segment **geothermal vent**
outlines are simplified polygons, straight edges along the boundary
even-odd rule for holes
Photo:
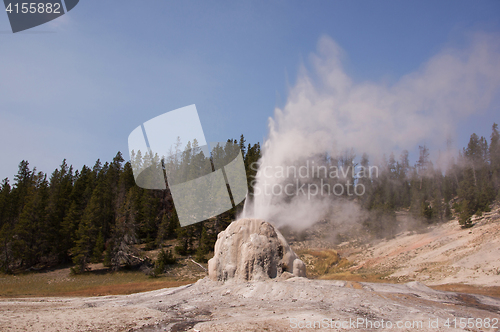
[[[305,277],[305,265],[290,248],[282,234],[269,223],[259,219],[240,219],[230,224],[225,231],[219,233],[215,246],[214,257],[208,262],[209,276],[212,280],[219,281],[233,280],[238,281],[253,281],[279,277],[284,273],[287,272],[299,277]]]

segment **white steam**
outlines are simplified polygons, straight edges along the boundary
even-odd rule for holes
[[[364,152],[372,156],[404,149],[410,150],[423,141],[432,142],[433,146],[444,144],[448,138],[454,136],[457,122],[490,106],[500,87],[500,39],[493,36],[476,35],[468,48],[464,50],[445,49],[425,63],[419,70],[404,76],[394,85],[368,82],[356,83],[344,72],[341,61],[342,50],[331,38],[323,37],[319,40],[317,53],[310,56],[312,74],[302,67],[296,85],[290,89],[287,101],[283,109],[276,108],[274,118],[269,120],[269,135],[264,145],[260,168],[286,166],[326,153],[332,156],[337,156],[347,149],[353,148],[358,157]],[[253,206],[245,205],[244,217],[257,217],[272,221],[279,226],[288,225],[304,228],[319,220],[331,211],[331,200],[319,195],[312,197],[298,196],[284,200],[272,195],[265,195],[263,185],[282,185],[287,180],[280,177],[265,177],[260,171],[255,188],[260,188],[260,194],[256,195]]]

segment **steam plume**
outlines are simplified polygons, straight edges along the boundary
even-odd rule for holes
[[[264,145],[260,169],[299,164],[325,154],[338,156],[347,149],[353,148],[358,156],[364,152],[372,155],[413,148],[424,140],[435,145],[445,144],[446,140],[455,135],[455,129],[459,121],[490,107],[500,87],[500,58],[499,37],[478,34],[472,40],[469,47],[463,50],[445,49],[430,59],[418,70],[404,76],[394,84],[367,82],[354,82],[343,69],[341,59],[343,51],[333,40],[326,36],[319,39],[317,53],[310,56],[311,73],[302,66],[296,84],[290,90],[286,105],[281,109],[276,107],[274,117],[269,119],[269,133]],[[279,195],[264,195],[264,186],[284,185],[290,180],[282,177],[265,176],[261,170],[257,175],[254,188],[261,193],[255,195],[252,207],[247,201],[243,216],[263,218],[281,226],[286,224],[304,229],[331,211],[332,200],[319,195],[313,197],[299,196],[283,198]]]

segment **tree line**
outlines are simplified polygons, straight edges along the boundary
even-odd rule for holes
[[[419,146],[419,155],[416,163],[411,167],[408,151],[404,150],[397,160],[392,152],[388,158],[384,157],[380,169],[380,175],[376,178],[368,179],[364,178],[359,180],[365,185],[367,193],[360,197],[360,203],[367,210],[372,212],[364,222],[364,226],[372,232],[381,236],[393,235],[398,229],[395,211],[407,210],[415,218],[431,223],[448,220],[454,216],[458,218],[462,227],[467,228],[472,226],[471,216],[489,211],[491,203],[496,199],[500,199],[500,137],[497,124],[493,123],[489,145],[486,137],[480,137],[474,133],[470,138],[468,145],[458,152],[458,156],[452,158],[449,153],[441,154],[436,166],[430,159],[428,146]],[[360,164],[366,167],[370,164],[368,155],[364,154],[361,159]],[[446,165],[446,169],[442,169],[440,165]]]
[[[12,185],[7,177],[0,183],[0,271],[7,272],[65,264],[74,264],[73,272],[77,273],[84,272],[91,263],[101,262],[116,269],[124,265],[142,264],[146,259],[137,248],[137,244],[144,243],[147,250],[161,247],[165,240],[177,239],[176,252],[183,255],[194,254],[202,262],[215,243],[217,234],[227,226],[241,208],[241,204],[214,218],[186,227],[180,227],[168,185],[166,190],[154,190],[142,189],[136,185],[131,162],[124,162],[123,155],[119,151],[111,162],[102,163],[99,159],[92,167],[84,166],[77,171],[64,160],[60,166],[49,175],[30,167],[29,162],[25,160],[21,161]],[[239,140],[227,140],[240,147],[246,167],[260,158],[260,144],[247,144],[242,134]],[[188,152],[192,147],[186,146],[183,156],[188,159],[193,156]]]
[[[139,188],[134,181],[133,163],[125,161],[119,151],[111,162],[102,163],[99,159],[92,167],[85,166],[76,171],[65,161],[49,175],[31,168],[28,161],[21,161],[12,184],[5,178],[0,185],[0,269],[4,272],[23,270],[58,264],[73,264],[76,274],[85,271],[90,263],[102,262],[107,266],[117,269],[124,265],[144,264],[146,258],[136,246],[143,243],[145,250],[160,248],[162,261],[157,264],[169,264],[173,255],[162,247],[166,240],[176,240],[175,252],[179,255],[194,255],[196,260],[202,262],[213,248],[219,232],[225,229],[242,209],[241,203],[219,216],[185,227],[180,226],[169,188],[165,190],[152,190]],[[411,166],[409,152],[405,150],[397,157],[392,153],[378,165],[380,170],[377,177],[352,178],[350,183],[364,184],[365,195],[344,197],[358,202],[368,213],[362,224],[369,233],[379,237],[390,236],[399,230],[395,212],[406,211],[414,217],[427,223],[441,222],[456,216],[463,228],[472,226],[471,216],[489,211],[491,203],[500,197],[500,136],[497,124],[493,124],[490,140],[472,133],[468,144],[454,158],[444,153],[436,164],[430,160],[429,147],[421,145],[417,162]],[[260,144],[247,144],[242,134],[239,140],[228,140],[227,148],[236,145],[241,149],[251,196],[258,162],[261,156]],[[371,166],[370,157],[363,153],[358,164],[352,150],[339,157],[325,159],[325,163],[344,167]],[[181,169],[196,174],[199,157],[189,143],[178,156]],[[159,164],[167,173],[171,159]],[[446,163],[446,169],[441,168]]]

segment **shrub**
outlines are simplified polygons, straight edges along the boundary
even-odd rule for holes
[[[207,253],[205,249],[204,251],[204,248],[200,246],[196,251],[195,260],[200,263],[207,263],[208,259],[207,261],[206,255]]]
[[[176,263],[176,259],[170,250],[166,251],[162,248],[155,263],[154,271],[153,272],[153,276],[157,276],[163,273],[167,267],[168,265],[172,265]]]
[[[187,249],[186,251],[185,247],[178,245],[177,247],[176,245],[174,249],[177,254],[183,256],[187,255]]]

